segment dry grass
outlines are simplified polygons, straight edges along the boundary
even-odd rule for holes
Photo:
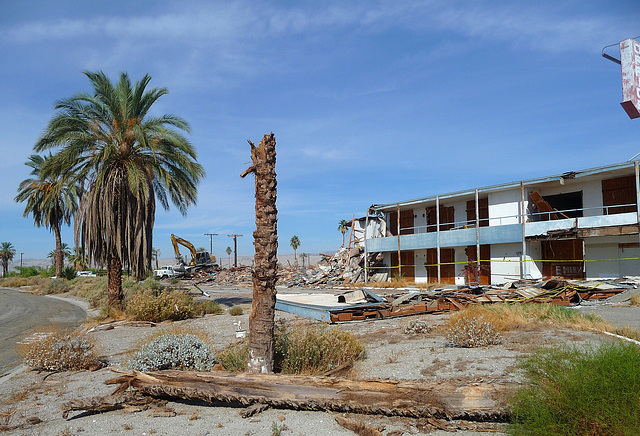
[[[549,325],[581,331],[605,331],[636,340],[640,340],[640,331],[625,326],[619,327],[612,324],[595,314],[586,314],[560,306],[545,304],[494,304],[492,305],[471,305],[461,311],[453,313],[443,327],[445,332],[449,329],[460,319],[472,317],[481,317],[486,321],[490,323],[499,331],[518,330],[524,328],[534,329]]]
[[[632,296],[630,300],[630,305],[633,306],[640,306],[640,293]]]
[[[25,286],[29,286],[31,288],[30,291],[35,292],[41,292],[42,290],[51,279],[47,277],[36,276],[28,277],[17,277],[0,278],[0,286],[12,288],[17,288]]]
[[[141,292],[135,293],[126,303],[126,312],[135,319],[145,321],[159,322],[167,320],[182,320],[192,317],[194,313],[195,307],[192,297],[186,293],[178,291],[158,291],[151,289],[146,289]]]
[[[26,365],[36,370],[57,371],[76,370],[85,369],[97,360],[97,355],[94,350],[95,342],[90,338],[81,333],[64,330],[54,327],[46,329],[41,329],[19,342],[16,351]]]

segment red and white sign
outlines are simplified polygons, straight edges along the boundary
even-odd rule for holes
[[[621,65],[622,77],[623,99],[622,106],[630,118],[633,119],[640,117],[640,43],[632,39],[628,39],[620,43]]]

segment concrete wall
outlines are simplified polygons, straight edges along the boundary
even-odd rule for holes
[[[617,237],[610,237],[590,238],[585,241],[585,259],[586,277],[589,279],[596,279],[613,278],[632,275],[640,276],[640,260],[635,259],[627,260],[618,260],[620,259],[635,258],[640,257],[640,248],[634,247],[621,247],[620,244],[632,244],[638,242],[638,236],[621,236]]]
[[[510,224],[517,224],[519,221],[521,195],[519,189],[514,189],[512,190],[508,190],[490,193],[488,195],[490,226],[494,226]]]

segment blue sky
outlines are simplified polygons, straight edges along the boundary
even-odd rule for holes
[[[620,67],[599,55],[603,47],[640,34],[640,2],[636,1],[373,1],[165,1],[53,2],[0,0],[0,178],[0,241],[9,241],[27,258],[43,258],[54,246],[53,234],[22,216],[23,205],[13,202],[18,184],[29,175],[24,163],[53,113],[54,101],[91,90],[82,70],[102,70],[114,79],[124,70],[135,80],[150,73],[152,86],[170,89],[156,107],[157,113],[176,113],[192,123],[191,140],[208,175],[199,187],[198,204],[184,217],[175,209],[157,212],[153,243],[166,258],[173,256],[169,236],[172,232],[200,246],[209,247],[208,233],[220,233],[213,238],[214,254],[220,256],[233,240],[226,235],[239,233],[238,254],[253,255],[254,181],[238,177],[251,161],[247,139],[256,143],[270,130],[276,134],[280,253],[290,253],[289,239],[295,234],[301,241],[299,252],[320,253],[334,250],[342,243],[337,221],[363,215],[368,206],[621,162],[640,152],[640,120],[629,120],[621,106]],[[63,228],[63,240],[73,246],[72,229]],[[618,56],[616,46],[607,51]]]

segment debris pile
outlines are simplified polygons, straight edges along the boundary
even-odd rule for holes
[[[276,309],[333,322],[339,322],[405,316],[409,315],[459,310],[471,304],[514,303],[543,303],[566,306],[577,305],[610,298],[629,290],[636,289],[640,283],[640,279],[621,279],[603,282],[553,278],[546,280],[522,280],[509,283],[501,287],[493,286],[483,286],[473,287],[449,285],[440,287],[417,288],[398,290],[382,296],[373,293],[371,288],[336,295],[333,301],[324,300],[320,303],[313,297],[320,294],[297,294],[278,296]],[[350,297],[357,292],[362,293],[364,298],[357,300]]]

